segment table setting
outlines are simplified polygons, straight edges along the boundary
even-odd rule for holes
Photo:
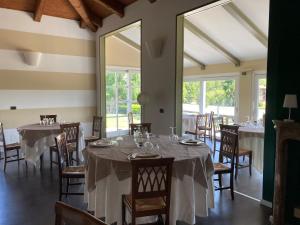
[[[130,161],[147,158],[174,157],[171,193],[171,205],[170,212],[171,224],[176,224],[177,220],[184,221],[190,224],[195,224],[195,216],[204,217],[208,216],[208,208],[214,207],[213,186],[213,182],[212,178],[214,171],[209,147],[204,143],[197,141],[178,137],[175,133],[175,128],[171,128],[172,132],[169,136],[165,135],[156,135],[149,133],[134,132],[133,136],[125,136],[109,139],[102,139],[88,145],[83,152],[85,158],[86,168],[86,177],[85,200],[88,204],[88,209],[95,212],[96,217],[105,217],[106,223],[110,224],[116,222],[121,225],[121,198],[122,194],[129,194],[131,185],[131,168]]]

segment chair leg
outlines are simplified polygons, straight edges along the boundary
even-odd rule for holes
[[[239,161],[239,157],[237,154],[236,159],[235,172],[235,178],[236,180],[238,175]]]
[[[214,140],[214,145],[213,158],[215,157],[216,149],[216,145],[217,143],[215,138]]]
[[[251,177],[252,175],[252,151],[249,155],[249,173]]]
[[[52,150],[50,149],[49,155],[50,159],[50,169],[52,170],[53,157],[52,153],[53,154]]]
[[[126,220],[125,222],[126,219],[125,214],[125,207],[124,200],[124,196],[122,196],[122,225],[125,225],[126,224]]]
[[[5,150],[4,151],[4,168],[3,166],[4,173],[6,171],[7,161],[7,154]]]
[[[68,196],[69,188],[70,179],[68,178],[67,177],[66,191],[65,197],[67,197]]]
[[[17,153],[17,157],[18,167],[20,164],[20,160],[19,149],[16,149]]]
[[[222,174],[218,174],[218,176],[219,188],[222,188]],[[222,191],[222,190],[221,189],[221,191]]]
[[[40,169],[44,168],[43,167],[44,160],[44,156],[43,153],[40,157]]]
[[[60,177],[59,182],[59,201],[63,200],[62,199],[62,179],[64,179]]]
[[[79,152],[80,151],[76,150],[76,161],[78,166],[80,163],[79,156]]]
[[[233,201],[234,199],[234,190],[233,175],[233,171],[230,175],[230,185],[231,197]]]

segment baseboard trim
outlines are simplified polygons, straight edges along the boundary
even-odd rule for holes
[[[272,208],[272,202],[267,201],[262,199],[261,201],[260,199],[260,204],[270,208]]]

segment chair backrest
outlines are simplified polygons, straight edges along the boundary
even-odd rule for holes
[[[213,123],[214,113],[212,110],[209,115],[208,113],[208,118],[207,116],[208,122],[207,123],[209,124],[207,124],[209,128],[212,128],[213,127]]]
[[[55,225],[105,225],[105,223],[100,220],[92,215],[85,212],[81,210],[75,208],[62,202],[56,202],[55,207],[55,215],[56,213]]]
[[[132,204],[135,211],[135,199],[141,199],[161,197],[165,200],[166,205],[169,209],[170,201],[171,183],[172,171],[172,167],[174,158],[162,158],[158,159],[143,159],[131,160],[132,172]]]
[[[98,116],[94,116],[93,119],[93,124],[92,135],[94,136],[98,136],[96,137],[102,138],[101,127],[102,129],[102,117]]]
[[[128,124],[130,124],[128,125],[133,124],[133,113],[132,112],[128,112]]]
[[[56,124],[57,120],[57,115],[40,115],[40,120],[42,121],[44,119],[53,119]]]
[[[80,123],[67,123],[65,124],[61,124],[60,127],[62,133],[64,132],[66,133],[66,137],[67,143],[76,143],[76,144],[78,148],[79,136],[79,129]]]
[[[237,125],[228,125],[222,124],[220,125],[221,131],[223,130],[228,131],[233,133],[238,134],[238,132],[239,126]]]
[[[67,140],[66,133],[64,132],[55,137],[55,141],[57,150],[58,162],[59,174],[61,175],[62,170],[64,167],[68,167],[70,164],[69,158],[69,153],[67,149]]]
[[[220,148],[219,161],[222,162],[223,160],[223,156],[224,156],[230,159],[231,167],[232,171],[234,168],[234,160],[236,155],[238,140],[238,135],[235,133],[229,131],[223,130],[221,130],[221,144]]]
[[[151,123],[140,123],[138,124],[132,124],[128,125],[130,126],[130,134],[133,135],[135,130],[142,129],[140,130],[144,133],[145,132],[151,133]]]
[[[0,122],[0,147],[3,147],[4,152],[6,149],[5,135],[4,134],[3,124],[4,123]]]
[[[207,126],[207,122],[208,114],[198,114],[196,117],[196,130],[199,129],[206,128]]]
[[[213,122],[214,136],[218,133],[222,132],[221,131],[221,126],[219,126],[224,124],[224,121],[222,116],[216,116],[218,117],[213,117]]]

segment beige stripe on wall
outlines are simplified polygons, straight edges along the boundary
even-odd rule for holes
[[[38,123],[41,114],[57,114],[58,118],[57,117],[58,121],[75,122],[92,122],[92,118],[96,113],[96,107],[74,107],[70,108],[59,108],[37,109],[32,109],[10,110],[0,110],[0,120],[3,124],[5,129],[15,128],[19,127],[23,125],[34,123]]]
[[[82,74],[50,72],[36,71],[28,71],[6,70],[0,70],[0,89],[4,89],[9,90],[9,89],[16,90],[96,90],[96,78],[95,74]]]
[[[31,33],[25,32],[8,30],[4,29],[0,29],[0,49],[17,50],[26,50],[37,51],[45,53],[56,54],[79,56],[95,57],[96,53],[95,41],[89,40],[70,38],[61,37],[48,35]]]

